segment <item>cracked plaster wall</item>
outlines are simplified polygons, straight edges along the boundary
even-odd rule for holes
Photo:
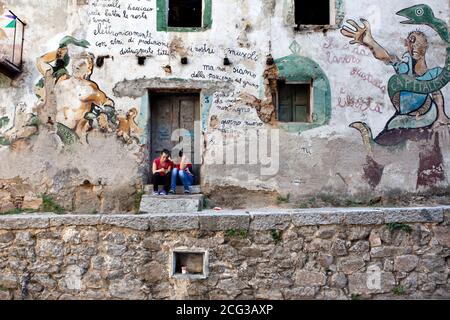
[[[269,190],[298,197],[323,192],[342,194],[386,193],[395,190],[414,193],[432,187],[448,187],[448,175],[433,185],[418,188],[419,152],[424,146],[433,144],[431,140],[409,140],[403,144],[390,147],[375,146],[371,155],[384,170],[375,189],[367,180],[364,169],[367,164],[367,153],[359,132],[348,126],[355,121],[363,121],[369,124],[375,137],[395,112],[384,87],[394,72],[391,67],[373,59],[365,47],[348,45],[348,39],[342,36],[338,29],[296,32],[288,24],[289,1],[234,0],[213,2],[212,29],[200,32],[156,32],[156,0],[120,1],[121,8],[114,8],[114,1],[91,1],[57,0],[36,4],[25,1],[2,1],[27,23],[24,57],[24,73],[9,86],[0,87],[0,117],[6,116],[11,120],[9,126],[0,128],[2,134],[13,125],[18,105],[27,113],[34,111],[37,101],[32,88],[40,76],[35,65],[37,57],[58,47],[59,40],[66,34],[89,41],[90,46],[85,50],[98,56],[108,56],[101,68],[95,67],[91,78],[112,99],[119,114],[124,114],[133,107],[140,108],[139,126],[145,130],[148,114],[147,89],[162,88],[193,88],[201,90],[203,145],[203,159],[205,163],[215,150],[214,133],[224,133],[228,139],[246,135],[250,128],[279,128],[274,112],[270,121],[263,122],[258,115],[258,108],[273,106],[269,80],[264,78],[267,55],[277,59],[291,55],[294,41],[299,45],[295,53],[313,59],[324,71],[331,85],[331,119],[328,125],[302,132],[280,130],[280,171],[276,174],[261,177],[261,165],[204,165],[202,186],[212,189],[222,185],[240,186],[253,190]],[[23,151],[15,151],[8,147],[0,147],[0,179],[11,179],[19,176],[39,193],[59,194],[62,202],[69,207],[83,200],[76,200],[77,189],[87,181],[101,191],[87,196],[95,204],[94,209],[120,211],[128,209],[104,200],[105,194],[123,194],[130,196],[142,178],[146,133],[141,138],[142,146],[124,144],[111,134],[93,135],[90,145],[73,145],[69,151],[62,149],[54,134],[43,127],[37,136],[32,137]],[[395,15],[398,10],[414,5],[416,1],[395,2],[382,0],[376,5],[369,1],[346,1],[339,2],[347,18],[365,18],[371,22],[373,36],[389,50],[401,56],[404,51],[403,39],[417,27],[399,24],[402,18]],[[427,57],[429,67],[442,66],[445,56],[445,46],[433,30],[420,26],[429,39],[430,47]],[[443,155],[443,172],[448,172],[450,164],[448,130],[440,128],[440,145]],[[449,17],[449,4],[438,0],[425,1],[439,17]],[[145,66],[138,65],[136,55],[146,56]],[[190,59],[188,65],[181,65],[180,58],[186,56]],[[232,66],[223,66],[223,57],[229,57]],[[443,89],[444,99],[449,100],[449,86]],[[82,49],[70,47],[71,54],[78,54]],[[113,16],[114,9],[120,17]]]

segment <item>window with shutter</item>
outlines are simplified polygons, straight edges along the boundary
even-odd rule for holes
[[[311,92],[311,84],[292,84],[280,82],[278,88],[278,120],[282,122],[312,123]]]

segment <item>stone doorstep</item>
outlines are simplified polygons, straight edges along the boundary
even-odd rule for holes
[[[145,195],[142,197],[140,209],[142,213],[155,214],[173,213],[180,214],[185,214],[197,212],[201,211],[203,208],[203,202],[204,196],[200,194],[192,194],[190,195],[173,195],[161,196]]]
[[[191,187],[191,194],[201,194],[201,186],[199,185],[195,185]],[[153,192],[153,185],[149,184],[151,185],[145,185],[144,190],[145,193],[148,194],[152,194]],[[177,186],[176,191],[177,194],[182,195],[184,191],[184,187],[182,186]]]

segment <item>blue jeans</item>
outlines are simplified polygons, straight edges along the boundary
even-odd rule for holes
[[[171,190],[176,190],[177,182],[178,178],[178,176],[183,184],[184,188],[185,191],[189,191],[191,189],[189,187],[193,185],[194,176],[191,175],[187,173],[183,170],[180,170],[176,168],[175,167],[172,171],[171,188]]]

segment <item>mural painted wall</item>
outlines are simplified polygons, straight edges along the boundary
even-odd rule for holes
[[[350,44],[357,44],[367,47],[372,53],[375,58],[393,67],[396,74],[390,78],[387,85],[389,97],[396,112],[387,123],[385,129],[374,138],[369,126],[363,122],[354,122],[350,126],[360,131],[369,154],[371,154],[373,143],[386,146],[391,146],[410,140],[429,140],[432,146],[432,150],[426,150],[420,153],[420,157],[417,186],[434,186],[437,182],[445,180],[443,157],[440,147],[439,138],[444,138],[439,133],[441,127],[446,131],[450,121],[445,109],[445,100],[442,90],[450,80],[450,44],[448,36],[448,27],[445,21],[435,17],[433,10],[427,5],[421,4],[398,11],[397,15],[408,18],[400,23],[429,27],[436,32],[447,46],[446,50],[447,54],[444,67],[438,67],[428,68],[427,53],[431,49],[427,35],[421,30],[412,30],[403,42],[407,50],[400,59],[397,55],[390,53],[373,38],[369,20],[361,19],[362,26],[353,20],[347,20],[347,24],[340,31],[345,36],[351,38]],[[373,187],[379,182],[383,169],[375,173],[377,168],[381,168],[369,155],[367,166],[372,173],[367,175]]]
[[[27,23],[23,74],[0,88],[0,156],[2,163],[0,179],[6,180],[18,177],[37,194],[52,194],[70,210],[88,210],[81,205],[88,199],[98,211],[115,212],[131,209],[130,199],[142,186],[148,161],[151,106],[148,90],[196,90],[200,92],[202,187],[212,194],[218,186],[268,191],[299,198],[323,194],[333,195],[370,196],[392,192],[416,193],[435,188],[447,188],[450,180],[447,174],[450,164],[448,124],[448,30],[449,4],[438,0],[417,1],[333,1],[333,25],[296,31],[292,24],[293,1],[255,0],[212,1],[211,15],[206,27],[193,30],[160,31],[157,0],[92,0],[85,3],[69,0],[46,4],[45,11],[23,0],[9,1],[2,0],[0,8],[11,9]],[[262,169],[276,160],[271,156],[253,165],[215,163],[214,154],[222,144],[233,145],[237,137],[245,137],[254,129],[279,129],[281,165],[277,171],[261,175]],[[279,81],[311,81],[313,90],[311,123],[280,123],[277,119],[277,86]],[[4,31],[8,21],[0,20]],[[244,143],[247,153],[252,146]]]

